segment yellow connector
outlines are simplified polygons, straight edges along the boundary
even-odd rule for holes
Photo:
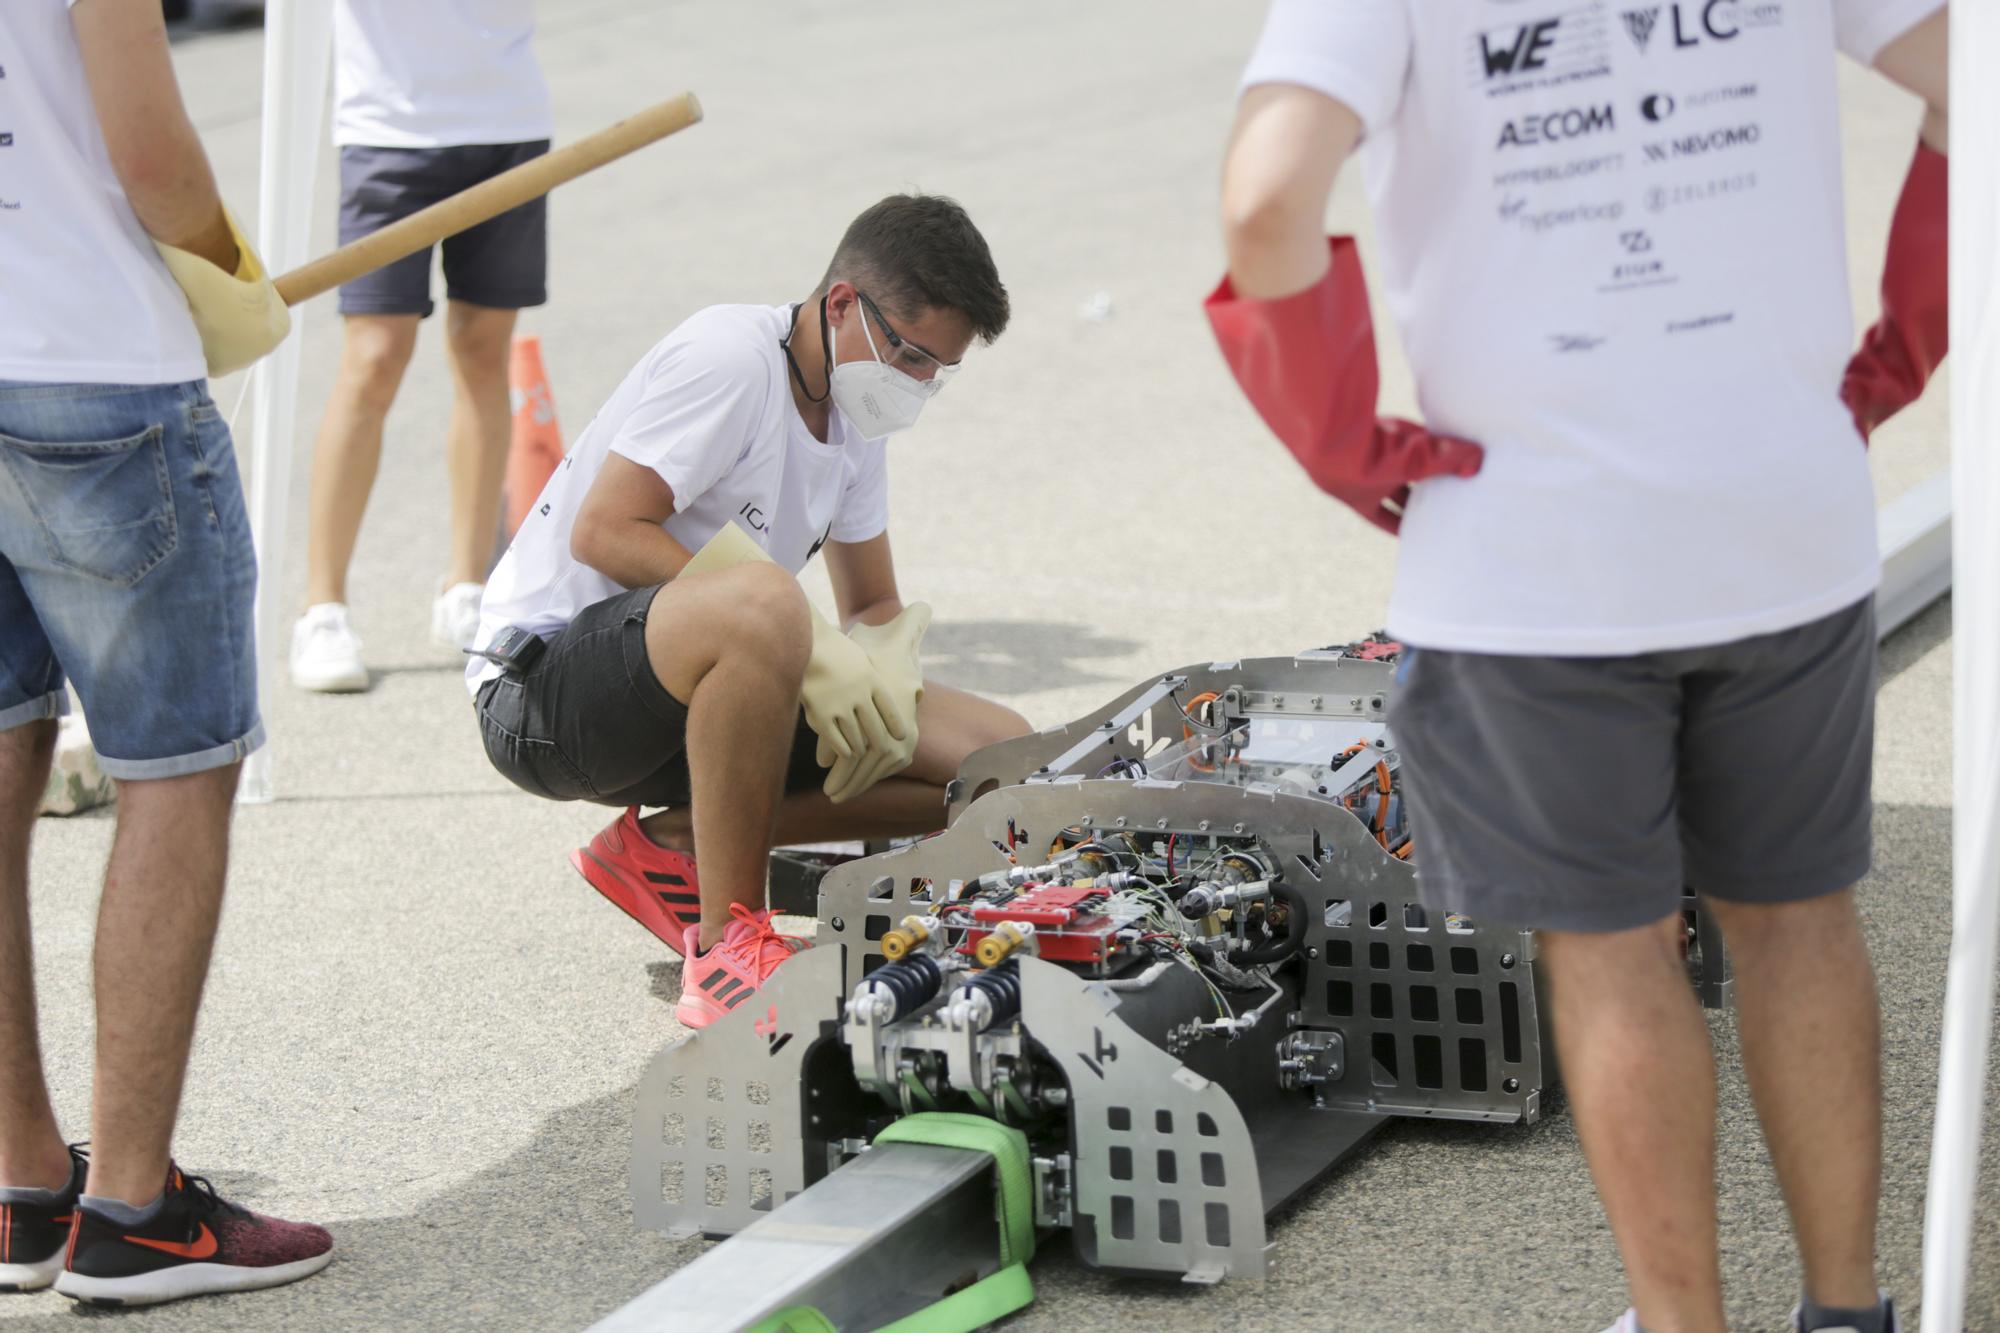
[[[992,933],[981,939],[975,948],[975,957],[982,966],[990,968],[996,966],[1017,952],[1027,951],[1031,946],[1034,929],[1030,923],[1003,922],[996,925]]]

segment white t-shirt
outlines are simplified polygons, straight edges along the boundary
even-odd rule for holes
[[[170,384],[205,379],[205,359],[184,297],[140,225],[115,174],[91,98],[66,0],[5,0],[0,3],[0,380],[63,383]]]
[[[1926,0],[1276,0],[1244,84],[1298,83],[1330,95],[1358,113],[1390,307],[1399,322],[1428,427],[1484,445],[1482,473],[1418,484],[1404,520],[1388,629],[1413,644],[1482,652],[1616,655],[1724,642],[1803,624],[1869,595],[1880,574],[1865,450],[1837,392],[1852,346],[1836,93],[1835,46],[1864,62],[1943,3]]]
[[[724,305],[697,312],[654,346],[624,379],[550,479],[485,588],[477,642],[483,646],[504,627],[516,626],[546,637],[559,631],[584,608],[626,589],[570,554],[571,533],[579,506],[611,452],[653,469],[673,490],[675,511],[662,526],[681,545],[696,552],[728,522],[736,522],[784,568],[798,574],[826,541],[861,542],[882,534],[888,523],[886,441],[863,437],[833,408],[826,443],[814,438],[796,409],[780,340],[792,319],[789,306]],[[497,666],[476,657],[466,673],[471,690],[498,673]]]
[[[335,13],[335,144],[404,148],[521,143],[551,138],[554,129],[549,94],[531,45],[534,28],[533,0],[339,0]]]

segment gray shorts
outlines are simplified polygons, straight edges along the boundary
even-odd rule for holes
[[[1844,890],[1866,875],[1871,861],[1871,789],[1877,642],[1872,598],[1803,627],[1710,647],[1607,658],[1507,656],[1414,648],[1403,661],[1390,710],[1391,733],[1404,761],[1421,895],[1429,905],[1491,923],[1567,931],[1608,932],[1644,926],[1679,911],[1683,886],[1725,900],[1775,904]]]
[[[346,145],[340,151],[339,241],[343,246],[548,151],[547,140],[523,143],[410,149]],[[546,199],[537,199],[446,239],[441,245],[447,298],[496,309],[521,309],[546,303]],[[427,248],[340,287],[339,310],[342,314],[413,314],[426,317],[435,309],[430,296],[431,249]]]

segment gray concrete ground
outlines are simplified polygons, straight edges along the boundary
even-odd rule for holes
[[[1289,651],[1367,632],[1382,618],[1391,543],[1311,491],[1250,415],[1212,349],[1197,303],[1220,270],[1213,188],[1235,80],[1261,7],[1029,0],[999,6],[658,4],[658,0],[544,0],[540,46],[566,140],[684,87],[702,95],[708,123],[556,197],[551,305],[523,323],[543,338],[561,420],[572,438],[641,351],[691,310],[716,301],[802,298],[848,217],[884,192],[911,186],[958,195],[986,230],[1015,299],[1016,323],[895,446],[894,528],[906,593],[935,604],[930,670],[1055,724],[1154,670],[1194,660]],[[147,1328],[581,1328],[699,1251],[633,1231],[623,1178],[633,1086],[644,1064],[675,1032],[676,964],[571,874],[563,855],[607,814],[523,797],[486,768],[453,657],[427,643],[428,600],[444,561],[441,438],[448,398],[435,328],[428,331],[397,412],[353,583],[356,616],[380,680],[366,697],[268,699],[280,800],[238,814],[234,879],[178,1142],[183,1161],[253,1207],[331,1224],[340,1256],[328,1273],[291,1289],[115,1317]],[[1619,1267],[1564,1113],[1531,1128],[1401,1125],[1276,1222],[1276,1280],[1202,1291],[1099,1277],[1055,1248],[1036,1265],[1041,1298],[1012,1328],[1587,1330],[1621,1308]],[[1949,607],[1934,610],[1891,644],[1881,698],[1876,871],[1862,891],[1885,997],[1889,1122],[1883,1279],[1914,1302],[1949,912]],[[95,885],[113,825],[102,815],[42,825],[33,860],[43,1014],[56,1101],[71,1134],[86,1133],[91,1030],[86,973]],[[1734,1328],[1776,1329],[1797,1289],[1786,1224],[1747,1103],[1728,1016],[1712,1021],[1723,1068],[1722,1215]],[[1914,107],[1870,74],[1843,69],[1854,290],[1864,319],[1914,124]],[[207,32],[176,47],[183,82],[232,200],[255,204],[260,33]],[[1879,436],[1873,456],[1884,500],[1945,462],[1942,390]],[[336,324],[325,301],[309,310],[294,531],[281,578],[301,585],[304,458],[333,367]],[[2000,1328],[2000,1186],[1988,1168],[1970,1326]],[[7,1328],[75,1328],[67,1303],[44,1295],[0,1300]],[[1409,377],[1385,336],[1389,405],[1409,410]],[[1357,179],[1349,173],[1333,222],[1367,230]],[[322,170],[318,234],[331,244],[331,154]],[[1078,317],[1097,293],[1110,295],[1109,319]]]

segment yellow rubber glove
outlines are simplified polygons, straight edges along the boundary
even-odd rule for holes
[[[868,654],[812,608],[813,645],[800,695],[807,723],[819,737],[823,766],[843,761],[865,767],[896,747],[906,736],[913,752],[915,732],[913,716],[905,713],[885,686]],[[771,561],[769,555],[734,522],[727,523],[683,568],[682,575],[707,572],[755,561]],[[837,802],[848,798],[829,777],[824,790]]]
[[[195,254],[154,241],[173,278],[184,291],[202,344],[210,376],[218,377],[248,366],[280,345],[292,327],[288,310],[234,216],[225,206],[224,213],[240,253],[236,273],[230,274]]]
[[[927,603],[919,602],[908,605],[897,617],[880,626],[856,625],[846,636],[866,653],[884,688],[909,721],[906,736],[878,752],[857,759],[835,758],[823,741],[818,756],[822,766],[831,767],[826,789],[836,804],[856,797],[878,782],[909,767],[918,744],[917,705],[923,695],[920,643],[932,620],[932,609]]]

